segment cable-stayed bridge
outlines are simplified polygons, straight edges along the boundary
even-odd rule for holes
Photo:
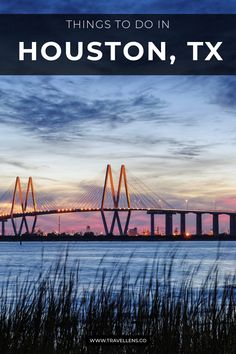
[[[165,216],[165,234],[169,236],[173,234],[173,215],[179,214],[180,218],[180,235],[186,235],[186,215],[191,213],[196,215],[196,235],[202,235],[202,214],[212,214],[212,225],[213,235],[219,235],[219,216],[224,214],[229,216],[229,234],[236,237],[236,211],[205,209],[189,209],[186,205],[186,209],[176,209],[158,194],[152,191],[142,182],[134,176],[128,181],[125,165],[121,166],[117,185],[115,184],[111,165],[107,165],[103,187],[93,183],[82,183],[82,190],[74,201],[68,201],[65,197],[63,201],[56,201],[48,195],[38,195],[31,177],[29,178],[27,186],[25,190],[23,190],[20,177],[17,177],[14,185],[3,194],[0,199],[0,221],[2,224],[2,235],[5,236],[5,225],[8,221],[11,222],[14,235],[19,237],[22,233],[31,234],[35,234],[38,216],[72,213],[100,213],[104,228],[104,235],[113,235],[115,226],[117,226],[119,235],[127,235],[128,233],[132,212],[146,212],[150,217],[150,226],[151,236],[155,236],[155,215],[161,214]],[[106,213],[112,213],[112,221],[108,224]],[[125,222],[121,221],[120,213],[125,213]],[[18,218],[21,223],[15,223]],[[29,219],[34,221],[29,225]]]

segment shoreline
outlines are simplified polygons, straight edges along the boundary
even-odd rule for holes
[[[0,236],[0,242],[46,242],[60,242],[64,241],[69,242],[103,242],[107,241],[116,242],[162,242],[170,241],[174,242],[183,241],[181,242],[204,241],[208,242],[213,241],[236,241],[236,236],[224,236],[226,235],[212,236],[205,235],[199,236],[192,236],[187,238],[182,236],[120,236],[71,236],[67,235],[57,236],[38,236],[34,235],[12,236]]]

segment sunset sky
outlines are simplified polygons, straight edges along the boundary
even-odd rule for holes
[[[88,179],[102,185],[107,163],[111,163],[116,172],[123,162],[129,171],[174,206],[184,207],[186,198],[193,207],[211,207],[236,209],[236,103],[235,99],[236,85],[236,77],[196,76],[148,76],[58,77],[54,76],[34,77],[0,77],[0,195],[12,184],[18,174],[24,179],[32,174],[39,192],[47,193],[49,200],[57,199],[58,195],[76,195],[81,181]],[[26,1],[0,1],[0,12],[5,13],[71,13],[128,13],[224,13],[236,11],[235,1],[193,1],[138,1],[41,1],[37,3]],[[65,231],[71,222],[69,218],[64,224]],[[48,226],[53,227],[56,221],[48,221]],[[83,224],[92,223],[86,219]],[[44,228],[43,219],[39,225]],[[72,216],[73,222],[77,216]]]

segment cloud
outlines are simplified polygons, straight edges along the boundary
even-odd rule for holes
[[[78,83],[74,85],[73,92],[67,92],[51,83],[49,79],[46,85],[45,79],[41,80],[40,79],[33,83],[25,83],[14,89],[13,85],[9,88],[4,86],[0,91],[0,123],[22,128],[32,135],[45,140],[62,141],[70,141],[74,138],[83,137],[90,124],[95,124],[102,127],[105,125],[113,129],[122,124],[128,124],[136,120],[161,122],[167,119],[166,107],[167,109],[167,103],[149,92],[141,92],[137,91],[129,94],[125,97],[106,97],[106,94],[101,95],[87,96],[78,91]],[[64,86],[68,85],[65,79]],[[14,79],[10,82],[14,83]]]
[[[228,77],[223,77],[218,79],[218,85],[216,85],[216,88],[214,96],[211,101],[213,103],[221,106],[226,109],[233,110],[235,110],[236,106],[235,94],[236,90],[236,79],[234,76],[230,77],[226,76]]]
[[[109,1],[101,0],[96,1],[92,0],[83,1],[81,0],[62,0],[59,2],[56,0],[43,0],[39,2],[35,2],[28,0],[7,0],[1,2],[0,9],[1,13],[82,13],[150,13],[218,13],[231,13],[236,11],[235,0],[228,0],[227,2],[223,2],[220,0],[205,0],[200,2],[196,0],[171,0],[167,2],[166,0],[143,0],[139,1],[129,0],[122,0],[118,1],[114,0]]]
[[[212,144],[200,144],[194,141],[182,142],[177,141],[173,141],[173,145],[170,149],[174,155],[178,156],[182,158],[192,159],[201,156],[211,148],[212,148]]]
[[[18,168],[27,170],[32,169],[32,170],[38,168],[35,166],[30,165],[32,166],[30,166],[27,164],[19,160],[14,160],[2,157],[1,155],[0,157],[0,165],[5,165],[12,166]]]

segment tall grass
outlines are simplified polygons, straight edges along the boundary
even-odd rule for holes
[[[223,286],[219,284],[217,267],[212,268],[200,287],[194,287],[194,280],[197,271],[193,270],[179,283],[174,282],[173,261],[167,262],[161,271],[158,262],[153,262],[151,272],[146,266],[133,282],[126,270],[127,266],[117,264],[108,272],[104,271],[98,281],[98,277],[90,287],[81,291],[80,269],[79,264],[72,268],[68,269],[66,259],[61,259],[57,264],[39,275],[37,280],[33,281],[27,276],[23,282],[16,283],[13,290],[8,281],[1,289],[0,306],[0,353],[23,354],[45,354],[104,353],[108,354],[127,353],[137,353],[202,354],[207,353],[236,354],[236,329],[235,276],[226,278]],[[87,344],[87,338],[93,336],[149,336],[150,342],[146,345],[116,345],[92,346]]]

